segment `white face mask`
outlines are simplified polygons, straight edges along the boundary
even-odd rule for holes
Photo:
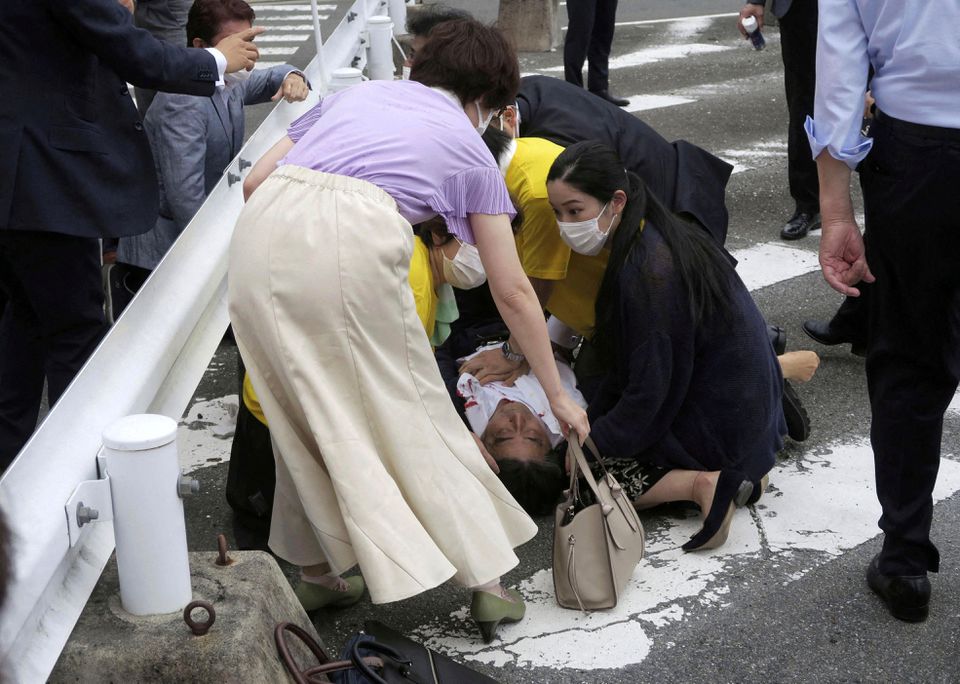
[[[242,69],[238,71],[224,74],[224,82],[226,86],[232,86],[244,82],[249,79],[253,71],[251,70]]]
[[[615,217],[612,217],[606,233],[599,229],[599,219],[604,213],[609,205],[609,201],[603,207],[597,217],[585,221],[575,222],[558,222],[561,238],[572,250],[582,255],[593,256],[600,252],[608,236],[609,231]]]
[[[479,103],[475,101],[475,105],[477,110],[477,118],[479,123],[476,127],[479,134],[483,134],[496,113],[495,111],[491,110],[485,119],[482,116],[481,109]]]
[[[448,259],[444,254],[442,267],[444,277],[447,283],[458,289],[472,289],[480,286],[486,281],[486,277],[477,248],[473,245],[462,243],[453,260]]]
[[[403,66],[402,67],[402,80],[410,80],[411,67],[405,65]]]

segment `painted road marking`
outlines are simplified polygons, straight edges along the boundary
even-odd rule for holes
[[[609,63],[609,69],[620,69],[641,66],[667,60],[686,58],[694,55],[715,53],[734,49],[729,46],[695,43],[676,45],[668,45],[648,48],[612,58]],[[564,66],[542,68],[541,73],[556,73],[563,72]]]
[[[312,32],[314,28],[312,24],[304,24],[276,25],[271,24],[266,26],[269,30],[264,36],[266,36],[272,39],[274,31],[293,31]],[[276,20],[289,20],[289,17],[277,17]],[[256,25],[260,25],[259,20]]]
[[[260,69],[267,69],[272,67],[286,64],[286,62],[278,61],[258,61],[254,67],[255,70]]]
[[[265,17],[261,20],[258,16],[257,25],[261,25],[268,29],[274,28],[271,24],[261,22],[279,21],[292,22],[312,22],[307,25],[309,30],[313,31],[312,16],[308,14],[304,15],[286,15],[270,17]],[[319,15],[319,20],[323,21],[330,17],[328,15]],[[264,35],[269,36],[269,30]]]
[[[732,13],[724,13],[700,15],[696,15],[688,17],[677,17],[647,20],[641,20],[618,22],[614,25],[617,27],[652,25],[685,21],[692,21],[734,17],[738,17],[739,13],[734,12]],[[564,25],[561,30],[566,31],[569,27]]]
[[[769,165],[773,159],[778,163],[783,164],[785,169],[787,153],[787,142],[785,138],[758,142],[749,148],[730,149],[721,151],[715,155],[734,166],[733,174],[741,173],[762,166]]]
[[[752,291],[817,270],[820,268],[817,252],[794,248],[771,242],[758,244],[746,249],[736,250],[731,253],[738,261],[736,269],[748,290]]]
[[[229,461],[238,410],[238,395],[233,394],[211,400],[200,400],[192,405],[178,426],[177,443],[180,466],[188,473],[206,467]]]
[[[654,647],[667,647],[670,637],[650,632],[679,623],[689,611],[699,614],[720,609],[729,590],[723,576],[725,570],[766,553],[790,558],[793,571],[765,579],[790,584],[818,566],[875,537],[880,509],[875,495],[872,452],[868,442],[861,440],[851,443],[838,443],[778,464],[771,474],[771,487],[757,505],[755,518],[745,509],[737,510],[726,545],[709,553],[686,554],[678,547],[701,526],[695,514],[679,520],[657,516],[649,531],[646,559],[640,563],[615,609],[585,614],[560,608],[554,599],[551,569],[540,570],[517,585],[527,604],[526,618],[521,623],[500,627],[498,643],[487,646],[478,641],[466,607],[444,618],[435,619],[413,630],[428,646],[470,660],[501,666],[595,669],[617,668],[642,662]],[[938,502],[960,489],[960,464],[943,458],[934,498]],[[808,561],[800,571],[795,571],[797,559]]]
[[[312,35],[311,33],[266,33],[262,39],[258,39],[257,43],[259,47],[265,43],[286,42],[301,42]]]
[[[290,55],[296,53],[299,47],[261,47],[258,52],[262,55]]]
[[[260,8],[266,12],[304,12],[311,13],[311,4],[272,4],[255,5],[255,9]],[[337,5],[322,4],[318,4],[317,7],[318,12],[328,11],[332,11],[336,9]]]
[[[636,95],[628,97],[629,103],[624,109],[631,113],[668,107],[695,102],[695,99],[670,95]]]

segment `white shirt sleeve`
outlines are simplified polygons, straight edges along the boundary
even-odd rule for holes
[[[204,48],[213,55],[217,63],[218,75],[218,79],[215,85],[220,86],[224,85],[224,74],[226,73],[227,65],[227,61],[224,55],[217,48]]]
[[[836,159],[844,161],[852,170],[867,155],[872,145],[872,140],[860,134],[869,65],[866,34],[862,24],[856,0],[819,0],[819,24],[816,63],[816,92],[813,118],[808,117],[804,125],[814,159],[825,149]]]

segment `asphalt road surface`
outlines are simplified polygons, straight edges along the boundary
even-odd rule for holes
[[[933,530],[943,558],[941,574],[933,576],[933,605],[928,622],[914,626],[892,620],[864,583],[864,569],[879,545],[863,361],[844,347],[820,348],[799,330],[804,318],[829,318],[841,300],[820,277],[817,263],[818,233],[793,244],[781,242],[777,233],[794,208],[786,186],[786,110],[777,30],[767,29],[767,50],[755,53],[735,30],[737,2],[696,0],[621,1],[610,88],[631,98],[631,110],[669,139],[684,138],[736,164],[727,197],[731,218],[727,247],[740,259],[739,269],[767,320],[788,330],[788,349],[815,349],[823,359],[815,379],[798,389],[813,421],[813,435],[803,444],[788,442],[771,477],[772,487],[756,507],[738,510],[727,545],[715,551],[684,555],[678,546],[700,526],[695,511],[680,506],[642,513],[648,536],[648,552],[616,609],[588,614],[558,608],[553,599],[550,569],[551,521],[543,519],[538,537],[518,550],[522,563],[505,580],[522,591],[529,605],[525,621],[502,628],[497,642],[484,647],[467,617],[468,592],[448,585],[401,603],[373,606],[366,600],[345,611],[320,611],[314,622],[333,651],[368,618],[375,617],[506,682],[681,682],[804,681],[827,682],[960,681],[956,671],[960,622],[960,496],[960,398],[946,417]],[[187,502],[190,549],[215,549],[215,534],[230,530],[230,515],[223,496],[236,404],[235,349],[224,345],[213,360],[180,429],[183,462],[202,481],[203,495]],[[273,50],[269,59],[304,66],[312,54],[308,4],[257,3],[258,23],[277,27],[257,42]],[[560,52],[522,55],[522,71],[562,76]],[[336,20],[343,3],[331,3],[327,24]]]

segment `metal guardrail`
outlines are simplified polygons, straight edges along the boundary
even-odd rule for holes
[[[72,540],[64,505],[81,482],[97,479],[102,429],[120,417],[137,413],[156,413],[179,420],[228,325],[226,294],[227,251],[235,221],[243,205],[241,186],[235,179],[285,134],[288,124],[318,101],[336,67],[365,65],[366,18],[387,12],[388,0],[357,0],[305,70],[316,90],[305,103],[280,103],[247,142],[186,229],[0,480],[0,506],[9,522],[13,572],[6,605],[0,617],[0,672],[14,682],[44,681],[52,670],[114,548],[113,522],[83,525]],[[314,34],[321,37],[318,22]]]

